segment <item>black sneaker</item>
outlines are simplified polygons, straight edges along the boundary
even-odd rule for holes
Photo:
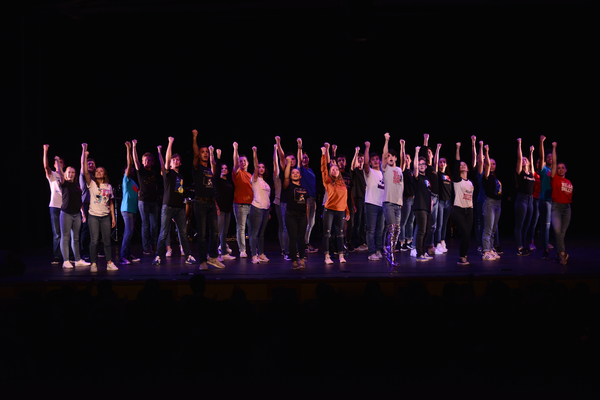
[[[523,248],[519,248],[517,252],[517,255],[520,256],[528,256],[529,254],[529,252]]]
[[[471,264],[467,261],[467,257],[460,257],[457,262],[458,265],[468,265]]]
[[[549,259],[549,255],[548,250],[545,250],[543,251],[542,260],[547,260]]]
[[[51,265],[59,265],[61,263],[61,259],[57,257],[53,258],[53,259],[51,263]]]

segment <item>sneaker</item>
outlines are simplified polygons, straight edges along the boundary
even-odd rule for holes
[[[377,251],[376,254],[377,256],[380,260],[384,258],[381,251]]]
[[[52,259],[51,265],[59,265],[61,260],[60,259],[60,258],[55,257],[54,259],[53,257],[53,261]]]
[[[185,263],[188,264],[196,264],[197,262],[197,260],[191,255],[189,255],[186,260]]]
[[[329,254],[328,254],[326,255],[325,256],[325,264],[333,264],[333,261],[331,259]]]
[[[118,268],[112,261],[108,261],[107,264],[107,270],[118,270]]]
[[[429,246],[427,252],[428,255],[431,256],[435,255],[436,254],[435,251],[435,247],[433,246]]]
[[[90,266],[91,264],[91,263],[84,261],[86,260],[81,259],[77,261],[76,261],[74,265],[77,267],[83,267]]]
[[[92,263],[90,267],[90,272],[97,272],[97,265],[96,263]]]
[[[467,257],[460,257],[457,262],[458,265],[468,265],[471,264],[467,261]]]
[[[529,253],[526,249],[522,248],[519,248],[517,252],[517,255],[520,256],[528,256],[529,254]]]
[[[222,263],[216,258],[210,258],[207,260],[207,264],[211,265],[216,268],[220,269],[225,268],[225,265]]]
[[[105,256],[105,254],[99,253],[98,252],[98,257],[104,258]]]
[[[262,254],[258,257],[260,262],[264,262],[265,263],[270,261],[266,256],[265,254]],[[285,256],[288,257],[285,259],[289,258],[289,256]]]
[[[260,262],[259,257],[255,255],[256,256],[252,256],[252,260],[251,258],[252,263],[258,263]]]
[[[416,257],[416,261],[419,262],[423,262],[428,261],[432,258],[428,258],[424,253],[423,255]]]
[[[131,256],[129,260],[129,261],[133,263],[137,263],[141,261],[141,259],[137,257],[133,256]]]
[[[208,270],[209,268],[207,263],[205,262],[204,262],[200,264],[199,269],[202,270]]]
[[[433,259],[434,258],[427,253],[425,253],[424,256],[429,259]]]
[[[549,258],[549,254],[548,250],[544,250],[543,253],[542,258],[540,259],[544,260],[547,260]]]
[[[532,252],[536,250],[537,249],[534,243],[532,242],[529,247],[529,251]]]
[[[120,260],[120,264],[123,265],[128,265],[132,263],[126,258],[123,258]]]
[[[368,246],[365,244],[360,245],[358,248],[355,249],[358,251],[368,251]]]
[[[299,268],[301,269],[305,269],[306,263],[305,265],[305,261],[306,260],[302,259],[300,260],[299,261]]]
[[[377,253],[374,253],[368,256],[368,260],[373,261],[377,261],[381,259],[377,256]]]
[[[171,257],[172,255],[172,249],[168,249],[166,252],[165,256],[167,257]]]
[[[151,255],[155,253],[150,249],[151,250],[143,250],[143,254],[146,255]]]
[[[64,261],[62,265],[62,268],[65,269],[73,269],[73,266],[70,261]]]
[[[483,250],[481,246],[478,246],[477,250],[479,253],[483,253]]]
[[[346,263],[346,261],[343,255],[341,253],[339,256],[339,262],[342,263]]]
[[[413,246],[413,242],[411,241],[406,243],[408,248],[411,249],[416,248]]]
[[[410,249],[407,244],[406,242],[401,244],[400,249],[402,251],[409,251]]]
[[[314,253],[318,251],[318,249],[314,248],[311,244],[307,244],[306,247],[306,251],[310,253]]]
[[[152,262],[152,265],[159,265],[161,264],[161,260],[160,256],[156,256]]]
[[[490,253],[494,254],[493,255],[496,259],[500,259],[501,258],[499,254],[499,252],[498,254],[495,250],[491,250]]]
[[[416,258],[417,256],[416,248],[415,250],[414,248],[410,250],[410,257]]]
[[[548,249],[550,250],[554,249],[554,246],[552,244],[548,243]]]
[[[228,260],[232,260],[236,259],[236,257],[229,254],[225,254],[219,257],[219,261]]]
[[[492,252],[493,251],[488,251],[490,252],[485,252],[483,256],[482,255],[482,260],[485,261],[491,261],[496,260],[496,258]]]
[[[289,261],[291,260],[291,256],[290,258],[289,254],[286,253],[284,257],[284,260]]]
[[[441,242],[442,243],[440,243],[443,249],[444,253],[446,253],[448,251],[446,243],[443,239]]]
[[[245,251],[241,251],[239,257],[242,258],[247,258],[247,253]]]
[[[299,265],[298,261],[293,261],[292,264],[292,268],[293,270],[297,270],[301,268]]]
[[[444,254],[446,252],[440,242],[434,249],[434,254],[439,255]]]

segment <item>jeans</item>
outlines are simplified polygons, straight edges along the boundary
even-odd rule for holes
[[[305,247],[303,241],[308,221],[306,217],[306,212],[300,211],[293,211],[287,210],[285,217],[286,219],[286,225],[288,229],[289,239],[289,251],[292,261],[297,261],[299,252],[300,259],[303,259],[305,254]]]
[[[143,251],[147,253],[152,252],[152,245],[157,243],[158,239],[159,227],[158,223],[159,219],[159,207],[157,201],[151,202],[138,201],[138,208],[140,213],[142,224],[141,228],[142,230],[142,241]]]
[[[80,251],[80,244],[81,214],[78,212],[74,214],[65,213],[61,211],[60,216],[61,249],[63,260],[65,261],[69,260],[69,245],[71,244],[76,261],[81,260]]]
[[[501,211],[501,200],[497,200],[487,197],[483,205],[483,217],[484,225],[482,237],[482,248],[485,253],[493,249],[492,235],[497,231],[498,222],[500,217]]]
[[[251,204],[234,203],[233,206],[236,223],[236,230],[237,240],[240,252],[246,252],[246,241],[245,237],[246,225],[248,225],[249,232],[251,228],[251,223],[248,217],[251,208]]]
[[[207,253],[210,258],[218,258],[218,247],[219,235],[217,211],[217,207],[215,201],[200,201],[196,199],[194,202],[194,212],[196,220],[196,226],[198,238],[198,245],[199,257],[198,261],[201,263],[206,261]]]
[[[269,209],[260,209],[252,205],[249,215],[250,225],[249,227],[250,231],[250,246],[251,254],[256,256],[264,254],[264,236],[269,218]]]
[[[526,238],[530,223],[533,211],[533,196],[520,193],[518,193],[515,202],[515,226],[514,233],[517,246],[519,249],[524,247],[524,239]]]
[[[437,231],[439,229],[439,225],[437,224],[439,205],[439,196],[432,193],[431,198],[432,198],[431,221],[432,226],[428,233],[426,242],[428,245],[435,246],[434,239],[434,235]]]
[[[554,229],[556,244],[557,253],[559,254],[563,252],[566,252],[564,239],[567,230],[570,223],[571,215],[571,209],[570,204],[564,204],[560,203],[552,202],[552,209],[551,213],[552,221],[552,225]]]
[[[304,239],[306,245],[310,243],[310,238],[312,230],[315,224],[316,206],[316,199],[310,196],[307,200],[307,225]]]
[[[414,203],[414,197],[403,197],[403,209],[401,213],[401,223],[400,221],[401,231],[399,237],[399,242],[412,241],[413,237],[413,229],[415,216],[412,210],[412,207]]]
[[[466,257],[468,252],[469,245],[472,227],[473,227],[473,208],[463,208],[454,206],[452,210],[453,220],[457,228],[461,238],[459,248],[459,257]]]
[[[401,206],[397,204],[389,202],[383,202],[383,212],[385,221],[385,225],[388,226],[393,224],[400,225],[401,219]]]
[[[540,208],[541,231],[542,242],[543,246],[543,250],[548,250],[549,236],[551,220],[552,204],[552,200],[540,200],[539,204]]]
[[[112,219],[110,214],[102,217],[94,216],[90,214],[88,220],[90,237],[90,260],[93,264],[97,262],[98,254],[97,246],[99,241],[100,235],[102,235],[104,249],[106,261],[111,261],[112,257],[111,246],[111,225]]]
[[[441,241],[446,239],[448,222],[452,208],[452,200],[443,200],[439,202],[438,208],[437,223],[437,228],[435,232],[435,244],[441,243]]]
[[[428,231],[430,231],[432,226],[431,219],[432,221],[432,214],[427,210],[413,210],[415,217],[415,227],[414,244],[416,251],[418,257],[425,254],[427,251],[426,239],[428,235]]]
[[[166,255],[167,235],[171,227],[171,219],[175,222],[180,238],[180,244],[183,248],[185,258],[192,254],[187,233],[186,222],[185,207],[173,207],[163,204],[161,212],[161,226],[157,249],[157,254],[162,260]]]
[[[288,246],[289,241],[287,229],[286,225],[284,208],[282,207],[284,203],[279,204],[281,205],[274,205],[278,221],[278,238],[281,250],[285,253]]]
[[[83,258],[85,256],[90,256],[90,250],[91,238],[89,228],[89,218],[90,220],[89,208],[90,202],[84,202],[82,206],[83,206],[84,213],[86,218],[86,222],[83,221],[80,236],[80,252]]]
[[[61,252],[62,248],[61,237],[61,209],[56,207],[49,207],[51,223],[52,232],[53,240],[53,254],[54,258],[59,259],[63,256]],[[69,260],[68,253],[65,259],[65,260]]]
[[[338,250],[339,252],[343,251],[344,240],[343,229],[345,215],[345,211],[338,211],[332,210],[325,208],[323,214],[323,251],[325,255],[329,255],[329,242],[332,235],[332,228],[333,226],[337,227],[336,237]]]
[[[125,225],[123,238],[121,247],[120,256],[121,259],[129,259],[131,256],[131,240],[133,233],[136,213],[127,212],[123,211],[122,215]]]
[[[358,247],[366,243],[366,228],[365,211],[365,207],[364,198],[354,198],[354,202],[356,209],[354,216],[353,230],[352,234],[353,246]]]
[[[382,250],[383,246],[384,222],[383,207],[368,203],[365,203],[366,229],[366,239],[369,255],[370,255]]]
[[[232,212],[226,212],[220,211],[217,219],[218,223],[218,231],[220,235],[221,254],[227,254],[227,234],[229,229],[231,216]]]
[[[526,237],[526,243],[533,243],[534,235],[535,235],[535,231],[540,214],[539,210],[540,204],[540,200],[535,198],[533,198],[533,204],[532,215]]]

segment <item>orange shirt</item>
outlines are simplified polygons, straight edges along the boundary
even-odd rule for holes
[[[254,196],[251,182],[252,176],[249,172],[238,169],[237,174],[234,174],[234,178],[233,180],[235,189],[234,194],[234,203],[243,204],[251,204],[253,200]]]
[[[325,204],[325,208],[336,211],[345,211],[346,215],[349,215],[349,210],[347,206],[347,188],[341,176],[337,183],[333,182],[329,175],[328,170],[326,155],[322,155],[321,162],[321,168],[323,183],[328,197]]]

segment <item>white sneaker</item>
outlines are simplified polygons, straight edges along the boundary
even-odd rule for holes
[[[442,243],[440,243],[443,249],[444,253],[446,253],[448,251],[446,243],[443,239],[441,242]]]
[[[431,261],[429,260],[433,257],[428,257],[426,256],[428,255],[424,254],[416,258],[416,261],[421,262]]]
[[[380,260],[384,258],[381,252],[382,251],[377,251],[376,254],[377,256]]]
[[[166,257],[171,257],[172,255],[172,249],[168,249],[165,254]]]
[[[499,259],[501,258],[500,255],[493,250],[490,251],[490,253],[496,258],[494,259]]]
[[[491,250],[490,252],[485,252],[483,256],[482,255],[482,260],[485,261],[491,261],[496,260],[496,257],[492,254]]]
[[[381,260],[380,259],[377,255],[377,253],[374,253],[368,256],[368,260],[375,261]]]
[[[229,254],[224,254],[226,255],[222,255],[219,257],[219,261],[228,260],[232,260],[236,259],[236,257]]]
[[[81,259],[75,262],[75,264],[76,267],[81,267],[90,266],[91,264],[91,263],[84,261],[86,260]]]
[[[258,257],[260,262],[268,262],[270,261],[266,256],[265,254],[262,254]]]
[[[97,265],[96,263],[92,263],[90,267],[90,272],[97,272]]]
[[[73,266],[70,261],[64,261],[62,267],[64,269],[73,269]]]
[[[107,264],[107,270],[118,270],[118,267],[111,261],[110,260]]]
[[[252,263],[258,263],[260,262],[259,257],[255,255],[255,256],[252,257]]]
[[[532,242],[529,247],[530,252],[531,251],[535,251],[537,249],[534,243]]]
[[[241,251],[243,252],[240,252],[240,258],[247,258],[247,253],[245,251]]]
[[[346,261],[343,255],[341,253],[339,256],[339,262],[342,263],[346,263]]]
[[[417,257],[417,253],[415,248],[412,248],[410,251],[410,257],[416,258]]]
[[[333,262],[330,257],[331,256],[327,254],[326,256],[325,254],[325,264],[333,264]]]
[[[206,262],[204,262],[200,264],[199,269],[202,270],[208,270],[209,268]]]
[[[446,251],[445,252],[444,248],[440,242],[435,248],[435,254],[438,255],[444,254]]]
[[[209,258],[206,263],[220,269],[225,268],[225,265],[222,263],[216,258]]]
[[[189,255],[186,260],[185,263],[188,264],[196,264],[197,262],[195,258],[191,255]]]

